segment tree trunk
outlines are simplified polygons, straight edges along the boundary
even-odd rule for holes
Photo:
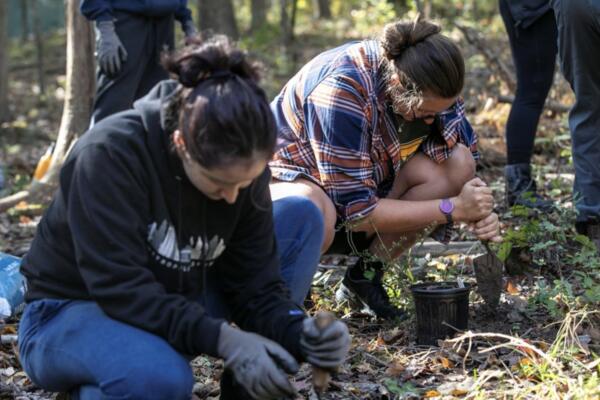
[[[431,15],[432,5],[432,4],[431,0],[414,0],[417,10],[420,14],[422,18],[429,19]]]
[[[258,30],[264,26],[267,20],[267,13],[269,5],[269,0],[251,0],[251,28],[250,28],[253,32]]]
[[[23,43],[28,42],[30,29],[29,24],[29,18],[28,1],[24,0],[19,1],[20,7],[21,29],[21,40]]]
[[[409,11],[410,7],[409,0],[388,0],[388,2],[393,4],[396,17],[403,18],[405,18],[405,14]]]
[[[282,34],[283,44],[286,49],[291,45],[294,39],[294,32],[295,22],[297,10],[297,0],[280,0],[280,25]]]
[[[4,1],[0,1],[0,123],[6,121],[9,115],[8,100],[8,59],[9,53],[7,31],[7,18],[8,8],[7,6],[8,2]]]
[[[62,118],[56,145],[52,157],[52,162],[50,166],[50,170],[56,165],[61,165],[70,147],[80,134],[84,133],[89,126],[95,90],[94,33],[92,26],[79,12],[79,0],[65,0],[66,11],[67,43],[66,87]]]
[[[215,33],[222,33],[236,40],[239,38],[239,32],[237,26],[232,0],[198,0],[199,22],[200,31],[211,31]]]
[[[95,85],[94,78],[94,60],[93,55],[94,49],[93,30],[91,25],[79,12],[79,0],[65,0],[67,41],[67,56],[65,100],[59,133],[48,170],[40,180],[33,180],[28,190],[20,192],[0,200],[0,212],[4,211],[22,200],[33,198],[37,200],[53,192],[58,180],[58,174],[66,156],[80,134],[84,133],[87,129],[89,124]]]
[[[287,39],[289,35],[288,31],[289,29],[289,17],[287,9],[287,4],[289,0],[279,0],[280,10],[280,26],[281,34],[283,41],[283,45],[286,46],[287,44]]]
[[[313,5],[316,1],[316,7],[315,5],[316,13],[316,18],[319,19],[325,19],[327,20],[332,19],[331,4],[330,0],[314,0]]]
[[[432,16],[432,10],[433,4],[432,0],[424,0],[423,9],[423,17],[426,19],[430,19]]]
[[[36,48],[37,61],[38,67],[38,79],[40,94],[45,94],[45,87],[44,62],[44,55],[43,40],[41,30],[41,24],[38,9],[38,5],[36,0],[23,0],[26,1],[31,1],[30,7],[32,15],[33,22],[33,26]]]
[[[480,16],[479,13],[478,1],[476,0],[471,0],[471,14],[473,19],[478,20]]]

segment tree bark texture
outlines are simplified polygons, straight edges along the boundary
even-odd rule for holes
[[[258,30],[264,26],[267,20],[267,13],[269,6],[269,0],[251,0],[251,31],[255,31]]]
[[[19,2],[20,6],[21,30],[21,41],[24,43],[28,41],[29,37],[30,30],[29,17],[29,6],[28,8],[29,3],[25,0],[22,0]]]
[[[37,67],[39,90],[40,88],[40,94],[45,94],[45,90],[46,84],[45,85],[44,62],[44,53],[43,40],[41,30],[41,24],[38,7],[37,0],[23,0],[26,1],[31,1],[30,5],[30,9],[32,14],[34,36],[35,40],[37,60],[38,67]]]
[[[9,115],[8,100],[8,56],[9,51],[8,47],[7,26],[8,2],[4,1],[0,1],[0,122],[6,121]]]
[[[292,43],[294,39],[294,31],[297,8],[297,0],[280,0],[280,26],[282,34],[283,44],[285,48],[288,48]]]
[[[330,0],[315,0],[316,4],[316,15],[317,19],[325,19],[327,20],[332,19],[331,4]]]
[[[239,39],[239,33],[235,16],[232,0],[198,0],[199,24],[200,30],[224,34],[235,40]]]
[[[66,82],[65,98],[59,132],[50,167],[51,171],[55,165],[61,165],[70,147],[75,140],[88,129],[89,125],[95,90],[94,35],[92,25],[79,12],[79,0],[66,0],[67,49]]]

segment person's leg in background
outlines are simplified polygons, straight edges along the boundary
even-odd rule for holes
[[[150,39],[146,44],[146,49],[148,61],[142,68],[143,72],[136,91],[134,99],[140,98],[147,94],[157,83],[168,78],[169,76],[166,70],[162,67],[160,58],[163,51],[174,49],[174,18],[172,14],[171,16],[159,17],[150,19]]]
[[[93,301],[44,299],[28,304],[21,319],[19,330],[19,353],[24,370],[34,383],[47,390],[53,391],[70,392],[74,399],[88,400],[105,399],[190,399],[194,382],[192,371],[187,359],[176,351],[161,337],[110,318]]]
[[[576,208],[578,212],[577,221],[578,231],[589,236],[600,250],[600,81],[600,9],[599,1],[583,0],[551,0],[558,28],[558,42],[561,70],[575,93],[575,103],[569,114],[569,127],[571,132],[573,161],[575,169],[574,195]]]
[[[157,61],[152,58],[156,44],[151,40],[154,38],[152,25],[149,18],[125,12],[116,12],[115,31],[127,52],[127,60],[122,64],[121,69],[115,77],[109,77],[98,68],[97,75],[97,86],[92,115],[92,125],[113,114],[125,110],[130,109],[138,94],[138,90],[147,65]]]
[[[548,93],[552,85],[557,53],[556,39],[557,35],[556,23],[552,11],[546,13],[527,27],[518,26],[511,13],[507,0],[500,0],[499,5],[502,18],[507,31],[511,47],[512,55],[516,70],[517,86],[515,97],[506,125],[507,165],[505,169],[506,187],[506,200],[508,207],[516,204],[539,209],[543,211],[552,211],[552,202],[541,197],[537,192],[536,182],[531,175],[531,160],[538,123]]]

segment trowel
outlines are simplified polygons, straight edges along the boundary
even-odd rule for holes
[[[473,259],[475,274],[477,285],[477,291],[483,299],[490,310],[495,312],[498,306],[503,285],[502,279],[504,266],[502,261],[496,256],[495,252],[491,250],[487,241],[481,241],[486,250],[485,253]]]

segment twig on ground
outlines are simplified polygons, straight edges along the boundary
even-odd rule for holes
[[[546,353],[522,339],[504,334],[496,333],[475,333],[471,331],[466,332],[457,338],[446,340],[450,343],[461,342],[467,339],[479,338],[498,339],[503,339],[507,341],[507,343],[503,343],[492,346],[488,348],[479,350],[480,353],[486,353],[502,348],[511,348],[521,354],[525,357],[530,358],[530,354],[520,349],[523,348],[528,349],[537,355],[545,361],[557,371],[562,371],[562,367],[549,357]]]

